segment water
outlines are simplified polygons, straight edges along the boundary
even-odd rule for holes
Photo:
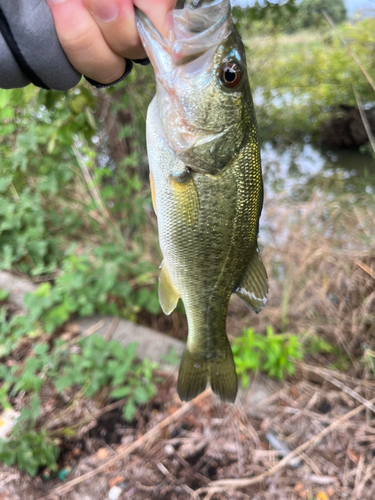
[[[324,191],[330,199],[347,192],[361,193],[365,192],[369,194],[375,193],[375,160],[369,155],[353,151],[324,151],[308,143],[302,144],[292,144],[286,147],[279,147],[269,143],[264,143],[262,147],[262,165],[266,199],[273,199],[276,195],[283,194],[286,199],[300,201],[308,199],[314,190]]]

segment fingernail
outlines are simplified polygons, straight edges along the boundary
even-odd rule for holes
[[[105,22],[109,22],[113,21],[118,17],[119,13],[119,8],[118,3],[114,0],[105,0],[107,1],[99,0],[91,0],[90,5],[92,14],[100,21]]]
[[[67,0],[48,0],[46,1],[50,4],[60,4],[66,1]]]

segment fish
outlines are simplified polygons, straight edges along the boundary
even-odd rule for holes
[[[237,293],[257,314],[267,302],[269,288],[267,274],[261,259],[257,242],[263,199],[263,188],[258,131],[248,76],[244,46],[233,22],[229,0],[179,0],[173,12],[173,26],[166,37],[159,32],[143,12],[136,10],[137,28],[144,47],[154,69],[156,82],[156,94],[148,108],[146,124],[146,137],[153,208],[157,217],[160,247],[163,257],[159,279],[159,301],[165,314],[171,314],[181,297],[185,308],[188,325],[188,337],[179,370],[177,391],[181,400],[189,401],[205,390],[208,382],[215,394],[224,402],[235,402],[238,386],[235,364],[226,331],[227,308],[232,293]]]

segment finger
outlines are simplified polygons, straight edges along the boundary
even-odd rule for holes
[[[168,35],[168,31],[171,27],[172,21],[171,12],[175,6],[177,0],[160,0],[156,3],[155,0],[133,0],[134,5],[146,14],[146,15],[157,29],[160,33],[167,37]]]
[[[58,37],[63,49],[71,63],[78,71],[91,79],[99,82],[105,84],[111,83],[119,79],[124,74],[126,62],[123,57],[113,52],[107,44],[97,24],[91,15],[87,10],[82,0],[47,0],[52,13]]]
[[[100,29],[103,36],[112,51],[129,59],[141,59],[146,57],[136,26],[134,12],[134,8],[132,0],[84,0],[87,8],[91,13]]]

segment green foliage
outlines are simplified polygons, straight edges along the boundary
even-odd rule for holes
[[[73,350],[72,344],[57,340],[51,345],[44,343],[35,343],[31,352],[24,363],[13,364],[9,367],[2,365],[0,369],[0,379],[2,386],[0,393],[0,401],[3,407],[10,407],[9,399],[14,398],[22,391],[28,394],[29,404],[23,408],[11,435],[0,442],[0,459],[9,465],[16,463],[20,469],[26,470],[30,475],[35,475],[40,467],[46,466],[55,471],[58,449],[47,429],[38,427],[38,420],[41,414],[41,405],[39,394],[45,386],[54,387],[56,394],[64,393],[68,390],[82,390],[86,398],[92,398],[106,387],[110,399],[125,399],[123,413],[126,420],[132,421],[138,404],[146,404],[155,393],[153,374],[157,364],[146,361],[137,362],[136,357],[137,344],[130,344],[125,348],[117,341],[108,342],[100,336],[92,335],[78,341]],[[0,342],[4,339],[0,337]]]
[[[97,90],[82,86],[66,93],[36,89],[32,86],[9,91],[0,89],[0,269],[13,270],[37,277],[47,275],[51,282],[44,283],[34,297],[28,299],[32,319],[44,314],[43,323],[49,333],[75,313],[86,315],[95,312],[122,315],[131,319],[143,308],[153,313],[160,311],[155,287],[157,266],[145,257],[144,233],[145,213],[151,206],[150,196],[146,192],[136,170],[140,162],[139,152],[135,149],[116,166],[105,154],[106,146],[97,108],[100,104]],[[132,101],[124,93],[120,101],[113,100],[113,108],[119,113],[132,106]],[[133,126],[125,125],[119,130],[119,138],[134,136]],[[77,243],[73,248],[72,241]]]
[[[339,355],[340,351],[338,347],[333,345],[323,338],[315,335],[309,335],[304,342],[304,350],[310,354],[332,354]]]
[[[367,366],[375,377],[375,352],[366,346],[364,350],[364,361]]]
[[[8,270],[15,265],[19,265],[19,269],[25,272],[30,272],[34,275],[51,272],[56,268],[59,255],[57,244],[57,239],[48,235],[44,212],[41,206],[41,201],[39,193],[34,193],[27,187],[23,188],[22,192],[18,193],[13,184],[13,176],[5,176],[1,179],[0,186],[0,268]]]
[[[293,18],[297,14],[298,10],[297,0],[287,0],[281,3],[265,0],[262,1],[256,0],[253,6],[244,9],[237,7],[233,7],[233,18],[240,28],[251,25],[255,22],[269,23],[273,26],[283,25],[289,21],[292,15]]]
[[[270,37],[256,37],[244,40],[248,47],[250,78],[254,93],[261,140],[280,140],[291,141],[317,137],[323,125],[335,114],[340,113],[340,106],[357,106],[353,90],[354,84],[363,103],[371,103],[373,99],[373,90],[361,70],[335,33],[322,33],[308,31],[287,35],[280,33]],[[358,58],[371,77],[375,79],[374,65],[375,19],[369,18],[354,23],[341,25],[340,30],[350,49]]]
[[[53,333],[67,321],[72,314],[85,315],[99,313],[121,315],[133,320],[142,308],[156,314],[159,310],[156,286],[157,262],[147,256],[151,239],[145,226],[151,205],[150,197],[138,174],[138,168],[144,160],[139,153],[139,141],[143,140],[144,112],[148,103],[146,92],[139,98],[129,99],[133,86],[138,87],[136,70],[126,81],[127,94],[117,89],[102,94],[84,84],[66,93],[36,89],[31,85],[24,89],[0,90],[0,270],[5,269],[39,278],[42,283],[37,290],[26,298],[27,314],[8,318],[5,308],[0,309],[0,358],[12,357],[12,362],[0,364],[0,404],[3,409],[12,407],[21,394],[25,406],[10,437],[0,442],[0,459],[9,464],[16,464],[33,476],[42,465],[55,469],[58,448],[48,429],[42,426],[43,414],[39,397],[46,386],[66,398],[78,391],[93,399],[104,392],[111,399],[125,398],[123,411],[127,421],[132,419],[138,405],[146,403],[155,392],[152,376],[155,365],[147,362],[139,363],[135,360],[135,344],[123,349],[119,343],[107,342],[94,335],[72,344],[50,339],[43,343],[36,341],[45,333]],[[131,119],[118,129],[118,141],[127,141],[127,153],[116,163],[111,159],[102,109]],[[24,358],[13,354],[28,344],[30,338],[34,340],[32,351]],[[0,302],[6,298],[6,293],[0,290]],[[144,90],[152,80],[146,75]]]
[[[252,328],[245,329],[241,337],[236,338],[232,347],[237,373],[240,377],[242,386],[245,387],[249,384],[249,371],[257,372],[261,371],[272,377],[283,379],[287,374],[292,375],[295,369],[295,360],[302,359],[302,345],[297,336],[288,334],[275,334],[271,326],[267,326],[267,336],[264,336],[255,332]]]
[[[40,318],[44,325],[45,330],[50,333],[69,319],[71,314],[76,313],[82,316],[90,315],[97,311],[104,314],[120,315],[133,320],[142,307],[152,313],[157,313],[160,307],[155,290],[156,284],[151,288],[142,287],[154,274],[153,266],[147,262],[138,260],[134,252],[120,253],[117,248],[110,245],[100,245],[80,255],[75,254],[75,248],[71,247],[65,254],[60,275],[56,279],[53,287],[48,283],[44,283],[32,294],[26,295],[25,302],[31,316],[35,320]]]
[[[21,470],[25,470],[30,476],[35,476],[40,468],[45,466],[53,470],[57,469],[56,463],[59,453],[59,449],[43,430],[38,432],[34,430],[22,432],[22,439],[0,440],[0,461],[10,466],[16,464]]]
[[[325,26],[326,22],[323,12],[324,11],[332,18],[335,23],[340,23],[346,19],[347,15],[347,11],[343,0],[303,0],[299,6],[298,10],[289,27],[289,31],[294,31],[307,28]]]

